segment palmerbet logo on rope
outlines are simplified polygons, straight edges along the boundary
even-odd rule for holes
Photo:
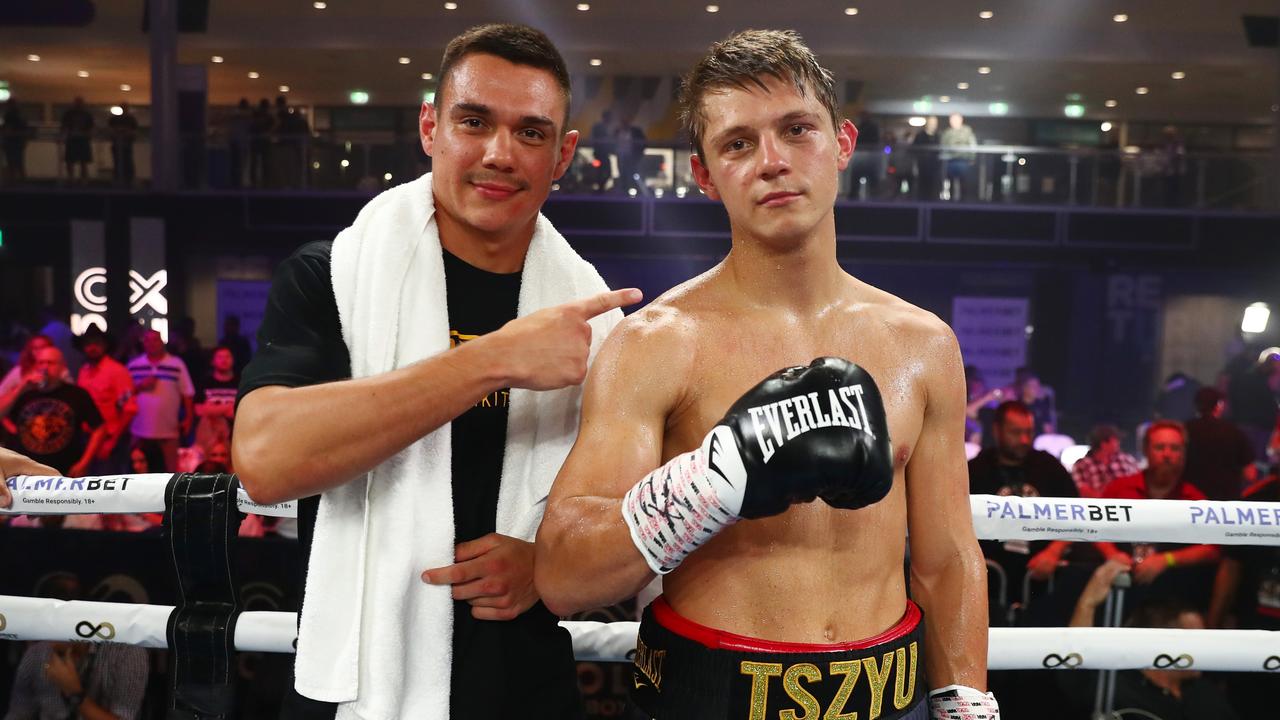
[[[112,492],[125,490],[131,478],[127,476],[111,477],[92,477],[72,478],[45,476],[17,476],[8,478],[6,483],[11,492],[68,491],[101,491]],[[77,498],[49,499],[25,498],[25,502],[62,502],[74,504],[79,502]]]

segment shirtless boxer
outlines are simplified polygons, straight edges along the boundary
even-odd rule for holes
[[[622,323],[606,342],[587,379],[580,435],[554,486],[536,544],[535,583],[548,608],[561,614],[607,605],[634,595],[662,573],[664,594],[644,612],[635,660],[633,699],[647,714],[660,718],[949,718],[998,718],[998,708],[986,688],[987,625],[985,567],[972,529],[963,443],[965,392],[960,352],[953,334],[938,318],[844,273],[837,261],[833,207],[840,173],[851,160],[857,133],[850,121],[837,121],[832,78],[794,32],[745,31],[715,45],[686,78],[681,102],[694,146],[693,173],[706,195],[725,204],[732,227],[732,249],[721,264],[667,293]],[[911,600],[902,568],[910,528]]]

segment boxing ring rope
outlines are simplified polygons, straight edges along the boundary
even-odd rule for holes
[[[1039,669],[1183,669],[1280,672],[1280,632],[1249,630],[1193,630],[1126,628],[992,628],[989,640],[990,670]],[[0,595],[0,639],[111,642],[166,649],[165,631],[173,606],[52,600]],[[634,622],[565,622],[560,623],[571,633],[578,661],[626,661],[634,648],[638,624]],[[292,653],[296,636],[296,612],[242,612],[234,633],[235,649],[242,651]]]
[[[982,540],[1040,540],[1203,543],[1246,545],[1280,545],[1280,503],[1229,501],[1133,500],[1077,498],[1027,498],[1008,496],[970,495],[975,533]],[[76,478],[37,476],[19,476],[7,479],[14,501],[11,508],[0,511],[0,515],[53,515],[164,512],[165,506],[164,490],[172,474],[156,473]],[[243,489],[238,490],[237,505],[242,512],[277,517],[296,517],[297,501],[265,506],[252,501]]]
[[[980,539],[1007,540],[1131,541],[1265,545],[1280,545],[1280,503],[1010,497],[975,495],[970,497],[975,530]],[[989,638],[989,669],[1070,669],[1111,670],[1140,668],[1280,672],[1280,632],[1245,630],[1188,630],[1132,628],[991,628]],[[167,606],[51,600],[0,595],[0,639],[114,642],[157,648],[167,648],[165,629],[175,608]],[[2,515],[165,512],[165,487],[174,476],[165,473],[77,478],[19,476],[6,481],[15,501],[10,509],[0,510]],[[635,645],[637,622],[562,622],[572,636],[578,660],[626,661]],[[235,627],[234,640],[236,650],[287,653],[296,650],[296,612],[241,612]],[[296,501],[268,506],[255,503],[239,488],[236,503],[240,511],[282,517],[296,517]]]

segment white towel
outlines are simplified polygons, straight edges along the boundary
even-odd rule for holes
[[[296,688],[303,696],[340,704],[338,719],[387,720],[404,717],[448,718],[453,604],[449,587],[427,585],[420,580],[422,570],[452,564],[454,543],[452,508],[450,425],[446,425],[403,450],[368,474],[323,494],[319,507],[298,641]],[[353,378],[365,377],[402,367],[450,348],[443,261],[429,175],[379,194],[360,212],[354,224],[337,235],[332,252],[332,279],[344,339],[350,352]],[[507,437],[496,519],[497,532],[532,541],[541,519],[549,489],[576,436],[582,388],[572,387],[550,392],[510,391]],[[545,218],[539,215],[522,271],[518,316],[608,290],[592,265],[579,257]],[[623,314],[615,310],[592,320],[591,358]]]

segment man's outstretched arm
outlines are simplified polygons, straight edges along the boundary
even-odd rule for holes
[[[313,495],[350,481],[456,417],[491,392],[506,387],[553,389],[580,383],[585,376],[591,337],[589,318],[639,300],[639,291],[631,289],[611,292],[537,312],[512,321],[499,330],[412,365],[375,376],[301,387],[268,386],[249,393],[242,399],[236,414],[234,463],[243,486],[256,501],[267,504]]]

